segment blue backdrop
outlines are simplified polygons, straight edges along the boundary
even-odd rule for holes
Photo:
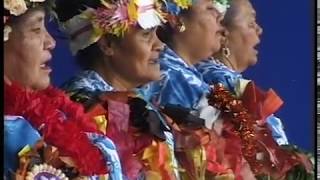
[[[257,18],[264,30],[260,46],[259,61],[257,65],[246,72],[245,76],[256,81],[258,85],[266,89],[271,87],[281,96],[285,103],[277,115],[282,119],[290,142],[296,144],[305,149],[311,151],[314,147],[315,105],[314,89],[315,81],[314,64],[315,59],[313,51],[313,34],[313,11],[314,9],[312,1],[272,0],[256,0],[252,2],[257,12]],[[60,85],[79,70],[75,64],[74,59],[68,49],[67,41],[57,29],[56,24],[49,24],[49,29],[57,41],[57,46],[54,52],[52,65],[54,70],[52,74],[53,85]]]

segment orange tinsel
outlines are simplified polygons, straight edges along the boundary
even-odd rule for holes
[[[268,129],[266,124],[260,122],[265,122],[265,118],[276,111],[278,107],[280,107],[282,103],[281,99],[273,93],[264,93],[252,83],[247,86],[245,94],[247,94],[247,98],[238,99],[232,95],[232,93],[224,88],[222,84],[218,84],[214,86],[213,90],[209,96],[209,104],[219,109],[222,113],[224,121],[224,131],[229,148],[229,152],[225,152],[236,158],[241,158],[242,155],[249,164],[251,169],[255,175],[265,175],[270,176],[276,179],[286,179],[287,173],[289,171],[299,164],[303,166],[308,173],[310,173],[312,169],[312,165],[307,156],[301,153],[296,153],[288,151],[278,145],[272,137],[271,131]],[[241,152],[235,150],[237,146],[241,146]],[[237,168],[232,168],[237,172]],[[251,99],[249,96],[251,93]]]

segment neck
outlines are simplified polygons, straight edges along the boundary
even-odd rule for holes
[[[118,73],[114,67],[110,64],[112,63],[104,63],[103,65],[99,65],[94,67],[94,70],[109,84],[114,88],[119,91],[127,91],[132,89],[138,86],[138,84],[129,81],[120,74],[122,73]],[[109,62],[108,60],[106,61],[102,61],[105,62]]]
[[[224,57],[221,55],[220,55],[217,57],[220,62],[221,62],[229,68],[237,72],[241,73],[243,71],[242,69],[237,62],[235,57],[231,54],[228,58]]]
[[[5,72],[4,75],[4,84],[5,84],[9,86],[11,86],[13,83],[17,85],[22,88],[23,88],[28,91],[34,91],[37,89],[32,89],[31,87],[27,86],[20,82],[12,80],[8,77],[8,74],[7,76]]]
[[[177,54],[190,66],[192,66],[197,63],[197,60],[194,56],[193,58],[191,51],[186,46],[184,42],[177,37],[177,38],[172,41],[175,42],[171,44],[171,47],[175,52]]]

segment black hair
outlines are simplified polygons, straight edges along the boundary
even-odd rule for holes
[[[101,4],[100,1],[101,0],[56,0],[56,6],[55,10],[60,21],[63,22],[64,22],[79,14],[88,7],[90,7],[96,9]]]
[[[166,22],[166,23],[159,27],[157,31],[157,35],[160,40],[166,44],[170,45],[172,42],[172,38],[175,33],[176,30],[168,23],[170,22]],[[178,17],[174,17],[174,18],[183,17],[187,17],[191,15],[191,13],[190,9],[184,9],[179,13]]]

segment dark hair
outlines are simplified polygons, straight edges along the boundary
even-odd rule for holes
[[[172,42],[172,38],[175,33],[175,30],[168,22],[158,28],[157,33],[158,38],[163,42],[167,44],[171,44]],[[187,17],[191,15],[191,13],[190,9],[183,9],[178,16],[180,16]],[[179,17],[175,17],[173,18],[177,18]]]
[[[233,22],[234,23],[236,15],[238,14],[239,8],[238,3],[244,0],[232,0],[230,6],[226,12],[226,14],[225,14],[223,19],[222,22],[221,22],[223,26],[228,28],[228,27],[232,26]]]
[[[92,69],[95,65],[98,60],[102,57],[103,57],[103,53],[102,52],[98,46],[97,43],[93,43],[95,44],[92,44],[86,48],[78,51],[76,55],[76,59],[77,63],[80,67],[80,68],[85,69]]]
[[[56,6],[55,10],[60,21],[63,22],[64,22],[70,19],[76,15],[80,14],[82,11],[86,9],[86,7],[90,7],[95,9],[101,4],[100,1],[101,0],[56,0]]]

